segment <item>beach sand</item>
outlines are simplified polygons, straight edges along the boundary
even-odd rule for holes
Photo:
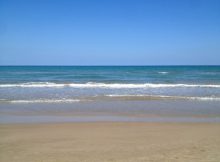
[[[68,123],[34,124],[0,124],[0,161],[3,162],[149,162],[162,162],[191,162],[220,162],[220,124],[210,123],[165,123],[117,122],[95,122],[93,123]]]

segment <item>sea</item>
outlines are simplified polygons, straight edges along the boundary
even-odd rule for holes
[[[54,110],[59,111],[62,109],[67,111],[74,110],[74,114],[84,111],[89,113],[94,112],[98,113],[103,112],[112,115],[124,113],[133,115],[137,114],[141,115],[146,114],[164,114],[169,115],[173,113],[186,117],[187,114],[204,116],[208,114],[212,116],[220,116],[220,66],[0,66],[0,123],[4,113],[24,111],[28,111],[32,110],[36,113],[41,111],[45,116],[45,112]],[[65,107],[58,104],[68,105],[65,110]],[[109,119],[106,117],[102,117],[102,119]],[[48,106],[38,106],[41,105],[45,104]]]

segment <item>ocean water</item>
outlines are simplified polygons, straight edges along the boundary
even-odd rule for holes
[[[210,101],[220,101],[220,66],[0,66],[0,103],[39,103],[44,102],[48,103],[67,102],[74,102],[102,100],[187,100]]]

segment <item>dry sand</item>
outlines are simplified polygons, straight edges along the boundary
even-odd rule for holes
[[[209,162],[220,162],[220,124],[196,123],[136,123],[101,122],[97,123],[76,123],[42,124],[0,124],[0,161],[3,162],[146,162],[150,161],[155,162]]]

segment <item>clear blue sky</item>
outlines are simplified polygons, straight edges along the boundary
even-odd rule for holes
[[[0,65],[158,65],[195,64],[216,64],[220,65],[220,0],[107,0],[22,0],[0,0]]]

